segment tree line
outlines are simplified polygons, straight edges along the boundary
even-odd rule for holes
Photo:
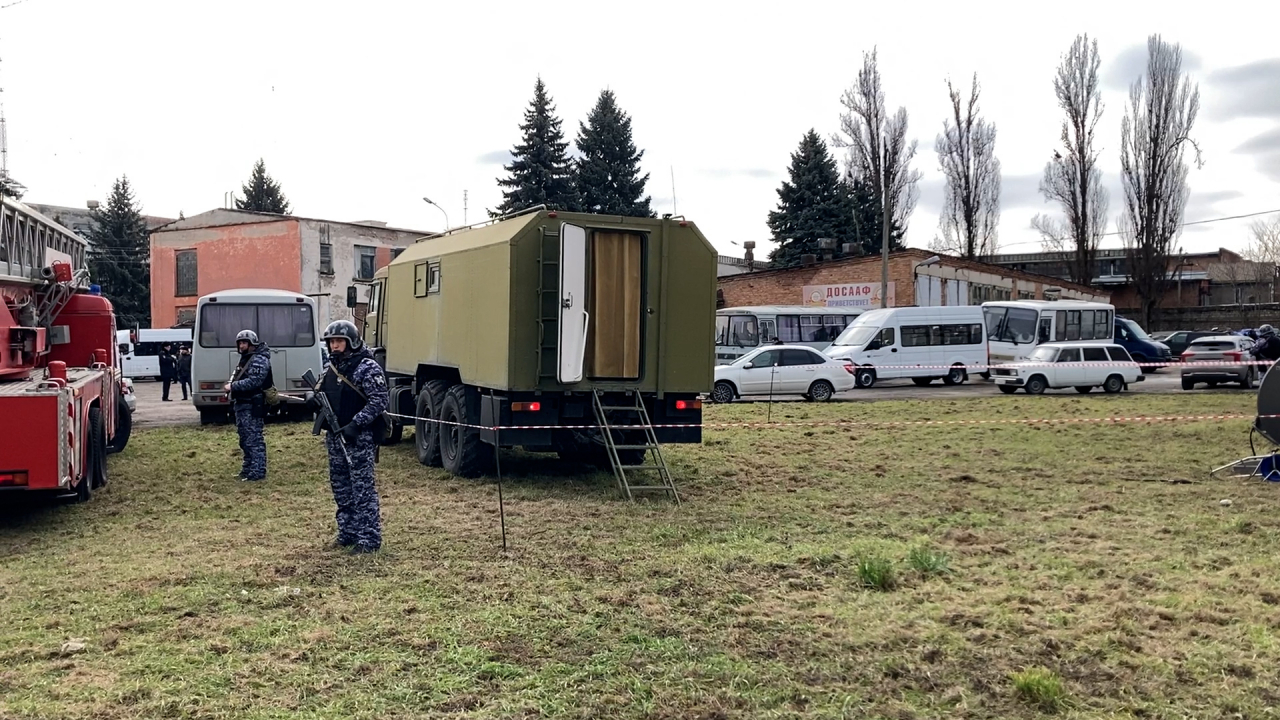
[[[830,144],[846,151],[842,170],[814,129],[805,133],[792,156],[787,179],[780,185],[778,208],[768,214],[768,224],[777,246],[770,259],[782,267],[798,263],[802,254],[822,254],[821,239],[835,239],[837,250],[828,254],[857,256],[881,251],[882,218],[889,217],[891,250],[899,247],[918,196],[919,171],[910,169],[918,146],[907,140],[908,114],[904,107],[889,114],[875,50],[863,55],[863,66],[841,99],[844,110]],[[1170,282],[1167,267],[1183,222],[1188,195],[1189,155],[1200,164],[1200,150],[1191,136],[1199,108],[1199,90],[1182,70],[1182,48],[1153,34],[1148,40],[1146,72],[1132,83],[1122,119],[1120,158],[1123,204],[1116,224],[1128,255],[1130,277],[1142,301],[1143,320],[1148,322]],[[1032,223],[1047,250],[1059,251],[1069,258],[1070,279],[1086,286],[1094,280],[1096,253],[1108,223],[1109,198],[1098,163],[1097,130],[1102,114],[1097,41],[1081,34],[1062,57],[1053,80],[1055,96],[1063,115],[1058,146],[1046,165],[1038,188],[1045,200],[1058,206],[1060,216],[1037,214]],[[945,183],[938,232],[929,246],[936,251],[974,259],[994,255],[999,249],[1001,170],[995,151],[996,125],[982,116],[979,105],[980,85],[974,74],[967,95],[946,80],[951,110],[933,144]],[[1254,225],[1255,246],[1261,254],[1280,225]]]

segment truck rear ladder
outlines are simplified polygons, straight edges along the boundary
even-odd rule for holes
[[[662,491],[678,504],[680,500],[659,445],[649,416],[639,393],[627,393],[634,401],[633,405],[605,405],[600,390],[592,393],[595,414],[619,488],[629,500],[634,500],[633,492],[652,491]],[[638,424],[643,427],[646,443],[634,445],[616,444],[613,434],[616,425],[634,426]],[[626,475],[628,471],[639,473],[655,473],[657,484],[633,485]],[[619,451],[643,450],[641,464],[622,464]],[[617,417],[612,418],[615,422],[611,423],[611,414],[634,417],[620,422]],[[645,462],[651,454],[652,462]]]

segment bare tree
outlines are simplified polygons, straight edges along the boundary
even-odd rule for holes
[[[1169,283],[1168,261],[1175,240],[1179,235],[1189,191],[1187,183],[1188,166],[1184,159],[1186,146],[1192,146],[1199,164],[1199,148],[1189,136],[1200,107],[1198,89],[1182,72],[1181,45],[1165,43],[1158,34],[1149,37],[1146,75],[1131,86],[1128,107],[1122,122],[1121,161],[1124,202],[1121,231],[1128,252],[1129,272],[1142,304],[1143,323],[1148,325]]]
[[[841,101],[846,110],[840,118],[840,133],[833,137],[833,145],[848,149],[847,161],[849,177],[872,188],[882,213],[886,194],[892,226],[905,235],[908,221],[918,199],[918,182],[922,173],[909,167],[917,148],[916,141],[907,142],[908,115],[905,108],[899,108],[893,116],[888,116],[877,60],[877,52],[874,48],[870,53],[864,53],[864,62],[854,84],[844,92]],[[881,182],[888,191],[882,192]]]
[[[1046,164],[1039,190],[1046,200],[1058,203],[1064,213],[1061,220],[1038,214],[1032,219],[1032,226],[1041,233],[1046,249],[1070,254],[1070,273],[1072,281],[1086,285],[1092,281],[1097,248],[1106,226],[1109,197],[1101,182],[1101,172],[1097,165],[1098,153],[1094,146],[1097,125],[1103,110],[1099,88],[1098,70],[1100,65],[1096,39],[1091,42],[1086,34],[1077,37],[1059,66],[1054,81],[1054,89],[1058,104],[1066,116],[1061,127],[1062,152],[1055,150],[1053,159]]]
[[[1274,266],[1280,266],[1280,215],[1270,221],[1256,220],[1250,226],[1250,240],[1242,254],[1249,260],[1268,263]]]
[[[979,84],[975,72],[968,101],[947,81],[953,116],[944,120],[944,131],[935,139],[935,148],[945,180],[944,203],[940,219],[940,237],[934,241],[933,249],[972,258],[994,255],[997,251],[1001,174],[999,161],[995,156],[996,126],[978,115]]]

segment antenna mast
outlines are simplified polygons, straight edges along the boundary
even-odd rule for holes
[[[0,102],[0,195],[7,195],[19,200],[27,188],[15,180],[9,175],[8,168],[7,128],[4,113],[3,102]],[[3,93],[3,87],[0,87],[0,93]]]

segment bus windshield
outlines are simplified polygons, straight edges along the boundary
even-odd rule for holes
[[[1034,344],[1036,340],[1036,329],[1039,315],[1036,310],[1025,308],[996,306],[983,309],[987,325],[988,336],[990,340],[1008,342],[1016,344]]]
[[[716,345],[728,347],[755,347],[758,343],[757,317],[750,315],[719,315],[716,319]]]
[[[253,330],[268,347],[312,347],[316,342],[312,310],[309,305],[297,303],[285,304],[237,304],[209,303],[202,307],[198,325],[200,346],[206,348],[232,348],[236,346],[236,337],[241,330]]]

